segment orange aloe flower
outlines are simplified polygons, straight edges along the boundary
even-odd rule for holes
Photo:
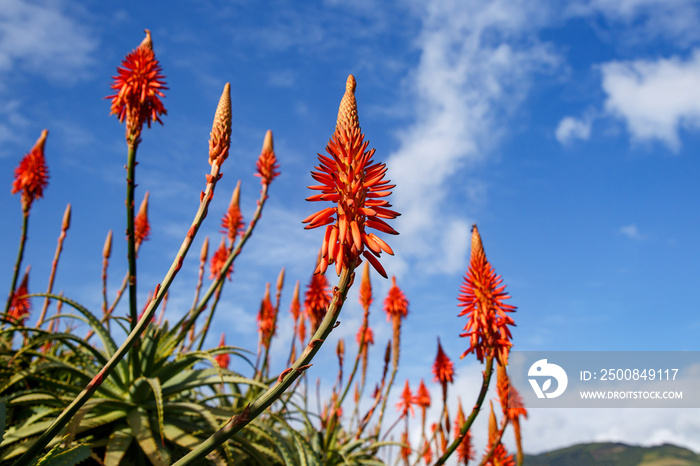
[[[214,358],[219,367],[225,369],[229,369],[230,359],[230,355],[227,353],[223,353],[215,356]],[[222,331],[219,348],[225,347],[225,335]]]
[[[384,303],[384,310],[387,314],[387,321],[392,320],[396,318],[403,319],[408,315],[408,301],[405,296],[405,295],[397,285],[395,275],[392,278],[392,285],[389,290]]]
[[[308,188],[322,193],[308,197],[306,201],[329,201],[335,203],[335,207],[326,207],[303,220],[306,230],[326,226],[321,253],[322,259],[317,268],[317,273],[324,273],[329,264],[335,263],[336,273],[340,275],[342,268],[355,268],[362,254],[381,275],[387,278],[387,274],[377,258],[383,251],[393,256],[393,250],[382,240],[372,233],[366,233],[367,227],[389,234],[399,234],[382,219],[393,219],[401,214],[389,209],[391,205],[384,198],[390,195],[394,186],[383,178],[387,170],[385,164],[373,162],[374,149],[367,151],[368,141],[364,141],[364,136],[359,125],[355,95],[356,82],[351,74],[347,80],[345,93],[340,104],[335,131],[326,147],[329,156],[318,154],[319,164],[311,174],[319,184]]]
[[[414,398],[410,389],[409,382],[410,381],[406,380],[405,386],[403,391],[399,402],[396,406],[398,410],[402,416],[407,416],[410,409],[411,416],[415,416],[413,405],[415,403]]]
[[[48,130],[43,130],[39,138],[30,151],[23,158],[14,173],[14,180],[12,184],[12,195],[21,192],[21,201],[24,211],[28,211],[31,205],[34,200],[43,197],[43,191],[48,184],[49,175],[44,153],[45,142],[48,134]]]
[[[407,432],[403,432],[401,438],[401,443],[405,445],[401,447],[401,458],[405,461],[403,462],[408,462],[410,455],[412,451]]]
[[[424,441],[423,452],[423,459],[426,465],[431,464],[433,456],[432,451],[430,444],[427,439]]]
[[[309,282],[305,296],[304,306],[304,310],[311,324],[311,329],[312,335],[317,330],[326,313],[328,306],[332,299],[329,288],[330,288],[327,278],[322,274],[314,274]]]
[[[463,284],[460,289],[459,306],[462,310],[458,316],[467,316],[468,321],[461,336],[470,338],[470,346],[461,356],[461,358],[474,351],[478,360],[483,363],[484,356],[496,358],[501,365],[506,365],[512,337],[508,326],[514,326],[514,321],[507,313],[514,312],[516,308],[503,302],[511,297],[505,292],[506,285],[502,285],[502,276],[497,276],[494,269],[486,258],[481,239],[476,224],[472,229],[472,240],[470,265]]]
[[[268,130],[265,137],[261,153],[256,163],[257,173],[254,175],[261,178],[261,183],[264,185],[269,185],[275,177],[277,177],[280,173],[278,172],[279,166],[274,150],[272,131]]]
[[[429,392],[427,388],[424,383],[422,378],[419,387],[417,390],[416,395],[414,399],[414,403],[422,409],[424,417],[425,415],[425,410],[431,406],[431,397]]]
[[[453,383],[454,369],[453,363],[445,353],[442,348],[438,337],[438,351],[433,366],[434,380],[441,383],[444,392],[445,391],[448,383]]]
[[[367,326],[363,335],[363,331],[362,333],[363,327],[359,329],[356,335],[356,340],[359,346],[364,338],[364,344],[363,353],[367,351],[368,346],[374,344],[374,335],[372,329],[368,326]]]
[[[149,192],[147,191],[141,204],[137,215],[134,220],[134,235],[136,248],[138,249],[142,242],[147,240],[150,235],[151,227],[148,218],[148,208]]]
[[[465,436],[460,443],[456,450],[459,462],[467,464],[469,460],[475,459],[476,455],[472,445],[471,436],[471,432],[468,430]],[[466,421],[465,416],[460,399],[458,406],[458,411],[454,426],[454,434],[456,438],[460,435],[462,427]]]
[[[211,259],[210,266],[210,279],[213,279],[217,277],[221,271],[228,257],[229,253],[228,248],[226,244],[226,238],[222,235],[222,239],[218,248],[214,254]],[[231,275],[233,267],[233,263],[226,272],[226,277],[231,281]]]
[[[159,97],[165,97],[162,91],[168,89],[165,85],[161,67],[155,57],[150,31],[145,29],[146,37],[139,46],[127,55],[122,62],[122,66],[118,68],[118,75],[113,77],[114,81],[111,88],[118,93],[105,97],[111,100],[111,114],[116,114],[121,124],[126,118],[126,127],[127,139],[133,138],[135,140],[139,137],[143,124],[147,122],[149,129],[152,121],[157,121],[162,124],[160,115],[168,114]]]
[[[31,268],[28,267],[20,284],[13,294],[9,310],[7,315],[10,319],[15,321],[19,325],[24,325],[24,322],[29,315],[31,310],[31,305],[29,299],[26,295],[28,294],[28,275]]]
[[[234,191],[226,213],[223,215],[221,226],[222,228],[221,233],[227,234],[229,242],[230,241],[232,245],[241,231],[244,227],[243,217],[239,206],[240,190],[241,182],[239,180]]]
[[[290,305],[290,313],[295,323],[296,323],[299,317],[300,313],[300,309],[299,288],[299,281],[297,281],[295,287]]]
[[[257,318],[259,332],[261,336],[261,340],[264,347],[269,349],[271,340],[275,333],[276,321],[276,310],[271,301],[270,296],[270,284],[267,282],[265,294],[261,303],[259,312]]]

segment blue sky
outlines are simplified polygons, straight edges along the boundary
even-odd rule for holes
[[[242,207],[245,219],[251,216],[260,185],[253,171],[266,129],[273,131],[282,174],[275,182],[258,230],[237,263],[216,316],[216,330],[226,331],[228,343],[254,348],[256,310],[266,282],[274,282],[280,267],[287,267],[285,310],[295,281],[307,284],[321,240],[321,231],[303,231],[301,220],[318,208],[304,201],[312,180],[309,173],[332,132],[347,74],[356,75],[360,124],[396,186],[391,202],[402,215],[394,224],[401,235],[387,239],[397,255],[382,262],[410,299],[398,381],[429,379],[438,334],[459,375],[453,393],[467,400],[480,370],[471,358],[457,360],[468,344],[457,336],[466,321],[457,317],[456,296],[468,263],[469,226],[478,223],[488,257],[507,284],[515,306],[514,347],[523,350],[697,350],[700,222],[697,215],[700,130],[700,4],[690,0],[463,1],[350,2],[171,1],[170,8],[137,2],[4,1],[0,16],[0,166],[6,193],[1,200],[2,229],[0,282],[9,285],[21,220],[19,197],[9,195],[14,168],[45,127],[49,130],[46,152],[51,178],[44,198],[33,205],[25,264],[31,264],[30,291],[44,290],[65,204],[73,203],[73,219],[54,288],[99,310],[101,249],[109,228],[118,240],[124,228],[125,129],[109,113],[110,80],[125,54],[139,44],[147,27],[167,81],[164,124],[146,131],[138,153],[137,200],[150,190],[151,240],[141,248],[139,269],[141,301],[162,278],[194,214],[207,170],[207,141],[216,104],[224,84],[230,81],[233,106],[233,145],[207,221],[170,297],[167,316],[175,317],[191,304],[199,247],[206,234],[218,245],[220,220],[238,178],[242,179]],[[616,411],[537,410],[524,427],[526,451],[539,451],[580,441],[617,440],[647,444],[670,440],[699,450],[697,412],[625,411],[625,421]],[[370,321],[377,335],[376,360],[391,331],[379,306],[390,284],[374,276],[375,304]],[[336,337],[353,338],[362,316],[353,292],[326,353],[332,355]],[[126,268],[125,242],[115,241],[109,290],[116,291]],[[314,376],[335,371],[334,357],[319,357]],[[277,349],[284,355],[290,338],[280,329]]]

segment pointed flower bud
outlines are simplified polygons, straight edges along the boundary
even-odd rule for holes
[[[209,162],[212,166],[215,162],[220,166],[228,156],[231,142],[231,132],[232,116],[230,92],[230,84],[226,82],[215,113],[209,144]]]
[[[112,230],[109,230],[103,247],[103,258],[106,259],[110,258],[112,249],[112,238],[113,234]]]
[[[67,231],[70,227],[71,215],[71,205],[69,202],[64,212],[64,215],[62,223],[62,227],[61,227],[63,231]]]
[[[136,248],[138,248],[142,242],[149,239],[151,227],[148,218],[148,209],[149,191],[147,191],[141,204],[138,212],[134,220],[134,235]]]

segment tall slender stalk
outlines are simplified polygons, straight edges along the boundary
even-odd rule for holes
[[[167,291],[181,267],[194,238],[206,215],[212,198],[217,181],[220,177],[218,163],[213,163],[211,170],[211,174],[207,176],[207,183],[206,188],[202,195],[199,208],[178,252],[170,268],[164,278],[162,284],[156,286],[153,298],[136,324],[124,342],[100,371],[88,384],[85,388],[38,439],[28,447],[27,451],[18,459],[14,466],[25,466],[31,463],[57,434],[61,431],[80,408],[92,395],[134,345],[138,342],[142,333],[150,322]],[[68,300],[55,296],[51,296],[55,299]]]
[[[9,312],[17,284],[18,275],[21,264],[23,258],[24,250],[27,238],[28,221],[29,215],[29,206],[23,203],[23,215],[20,240],[17,256],[13,271],[13,275],[10,289],[4,312],[6,314]]]
[[[62,225],[54,258],[52,262],[52,266],[47,289],[46,294],[51,294],[52,292],[54,282],[58,263],[62,250],[67,231],[70,226],[71,204],[69,203],[66,208],[63,219]],[[50,298],[45,298],[42,310],[36,324],[36,328],[40,328],[43,323],[50,302]]]
[[[482,385],[476,402],[470,415],[462,427],[459,434],[455,439],[448,447],[440,458],[435,462],[433,466],[438,466],[444,464],[449,456],[454,452],[466,435],[477,416],[485,399],[493,372],[493,357],[487,357],[486,366],[483,374]]]
[[[220,446],[242,429],[252,420],[259,415],[281,396],[284,391],[309,367],[312,360],[334,327],[349,289],[352,282],[354,267],[343,269],[338,285],[335,289],[334,295],[323,320],[304,351],[291,367],[282,372],[279,376],[276,383],[240,413],[234,416],[223,426],[211,436],[174,464],[174,466],[183,466],[189,464],[196,464],[212,451]]]

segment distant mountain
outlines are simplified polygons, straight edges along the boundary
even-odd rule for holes
[[[590,465],[613,466],[681,466],[700,465],[700,456],[689,449],[668,444],[652,447],[635,446],[618,443],[590,443],[588,444],[581,444],[536,455],[525,455],[524,465],[529,466],[585,466]]]

